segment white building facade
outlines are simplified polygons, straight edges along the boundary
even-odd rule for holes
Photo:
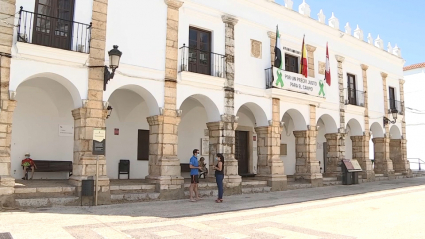
[[[106,155],[100,158],[101,201],[107,202],[110,179],[118,179],[118,164],[121,159],[130,159],[131,178],[148,180],[157,185],[157,190],[167,197],[181,198],[183,178],[181,168],[188,162],[194,148],[200,149],[209,166],[213,165],[216,152],[225,154],[226,191],[240,193],[242,176],[254,176],[266,179],[273,190],[285,190],[288,177],[309,182],[314,186],[321,186],[323,177],[341,177],[341,159],[357,159],[363,169],[362,178],[373,182],[376,173],[391,177],[397,173],[409,176],[410,171],[407,159],[403,96],[403,60],[398,46],[384,49],[382,39],[369,36],[365,42],[363,31],[358,27],[352,32],[349,23],[341,32],[339,21],[334,14],[328,20],[321,10],[316,21],[305,1],[296,12],[291,0],[284,7],[271,0],[186,0],[120,1],[114,0],[17,0],[1,1],[3,18],[10,16],[3,23],[0,41],[2,56],[0,135],[1,158],[0,167],[1,195],[13,194],[13,181],[22,177],[21,161],[27,151],[34,160],[72,161],[74,171],[68,182],[81,187],[81,181],[94,174],[96,157],[91,154],[94,128],[106,128]],[[272,72],[277,24],[280,32],[286,88],[277,87]],[[103,91],[104,65],[109,65],[106,53],[116,44],[123,53],[119,69]],[[331,85],[324,85],[322,96],[306,93],[305,85],[323,83],[327,42],[329,46]],[[303,35],[306,43],[308,63],[308,78],[303,78],[299,72]],[[36,173],[35,179],[68,179],[68,173]],[[392,118],[391,110],[397,110],[397,121]],[[114,108],[108,118],[107,106]]]
[[[412,169],[425,169],[425,151],[423,148],[423,141],[420,134],[425,131],[425,109],[422,103],[425,84],[425,63],[419,63],[404,67],[404,76],[405,82],[404,86],[406,105],[406,115],[408,122],[406,125],[407,139],[408,137],[407,146],[408,149],[407,156],[411,164]]]

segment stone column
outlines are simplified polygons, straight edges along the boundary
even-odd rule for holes
[[[389,141],[390,143],[389,124],[384,125],[385,133],[384,138],[373,138],[375,153],[375,170],[374,170],[376,174],[383,174],[390,178],[394,178],[393,164],[390,158]],[[384,106],[384,115],[388,115],[388,106],[387,85],[386,81],[388,74],[381,71],[382,80],[383,84]]]
[[[287,178],[284,172],[284,166],[283,162],[280,158],[280,139],[282,128],[280,120],[280,99],[274,97],[272,100],[273,107],[272,105],[272,117],[271,126],[257,127],[256,126],[255,130],[257,134],[258,142],[257,140],[258,154],[258,172],[257,177],[266,179],[268,182],[268,186],[272,187],[272,191],[279,191],[286,190],[287,186]]]
[[[1,93],[0,104],[1,108],[0,117],[0,209],[2,206],[11,207],[14,205],[14,190],[15,180],[11,175],[11,159],[10,155],[11,149],[12,119],[14,110],[16,106],[16,101],[10,99],[9,90],[10,75],[11,55],[11,50],[13,42],[13,38],[14,28],[13,29],[15,10],[15,0],[8,0],[6,1],[2,0],[0,3],[0,17],[6,23],[1,23],[0,32],[0,56],[1,65],[0,72],[1,76],[0,89]]]
[[[212,176],[214,171],[212,166],[214,165],[214,160],[217,153],[222,153],[225,159],[224,170],[225,177],[224,182],[225,189],[224,191],[226,195],[237,194],[241,194],[242,192],[241,182],[242,182],[241,176],[238,175],[238,162],[235,158],[235,131],[237,127],[236,117],[231,115],[221,115],[221,121],[217,122],[206,123],[209,131],[209,137],[210,165],[209,172],[211,172],[210,176]]]
[[[307,51],[308,63],[308,76],[311,77],[315,77],[314,60],[314,53],[316,49],[316,47],[312,46],[307,44],[306,47]]]
[[[307,131],[295,131],[293,132],[296,139],[296,172],[294,176],[298,180],[306,180],[311,183],[313,187],[319,187],[323,186],[323,177],[320,170],[319,162],[316,157],[317,139],[316,116],[316,105],[310,105],[310,124]]]
[[[270,67],[274,66],[275,54],[274,49],[275,51],[276,39],[276,33],[271,31],[268,31],[268,35],[270,39],[270,49],[271,59],[271,63]]]
[[[359,174],[362,175],[362,179],[366,179],[368,183],[375,180],[375,174],[373,170],[372,162],[369,158],[369,139],[371,139],[367,136],[365,135],[363,136],[351,136],[352,144],[352,151],[353,159],[359,160],[358,161],[363,171]]]
[[[105,50],[108,0],[93,0],[91,39],[90,45],[89,66],[97,66],[89,68],[88,89],[87,102],[80,108],[72,111],[74,119],[74,151],[73,174],[69,180],[70,184],[77,186],[77,190],[81,193],[82,180],[95,175],[96,169],[96,156],[92,155],[93,133],[93,128],[104,128],[107,112],[104,108],[103,103],[103,92],[104,68],[99,66],[103,66],[105,61]],[[99,156],[99,185],[98,204],[110,204],[110,200],[109,179],[106,175],[106,163],[105,156]]]
[[[171,199],[184,198],[184,180],[181,176],[181,172],[180,161],[177,156],[178,142],[178,125],[181,119],[176,108],[177,84],[177,71],[178,41],[179,9],[184,3],[178,0],[164,0],[167,5],[167,23],[166,46],[165,81],[164,88],[164,107],[160,115],[152,116],[147,118],[150,128],[149,163],[149,174],[146,178],[151,182],[156,184],[156,192],[160,192],[160,199]]]
[[[335,133],[331,133],[333,134],[325,134],[325,137],[327,141],[327,153],[325,175],[327,177],[338,177],[338,178],[342,176],[341,165],[341,160],[345,159],[345,134]]]
[[[338,75],[339,95],[339,99],[340,119],[340,124],[339,133],[341,133],[345,134],[345,102],[344,95],[343,76],[343,66],[342,64],[345,59],[344,57],[337,55],[335,56],[338,63]]]
[[[363,81],[364,97],[364,120],[365,130],[363,136],[351,136],[352,143],[352,147],[353,159],[357,159],[363,171],[359,174],[363,176],[361,177],[369,182],[375,180],[375,179],[372,163],[369,157],[369,150],[370,132],[369,119],[368,96],[368,85],[367,74],[368,66],[364,64],[361,64]]]

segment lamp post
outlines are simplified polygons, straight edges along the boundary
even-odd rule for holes
[[[104,67],[104,91],[106,91],[106,86],[108,82],[112,79],[113,79],[115,71],[119,66],[121,55],[122,57],[122,52],[118,50],[118,46],[116,45],[114,45],[112,51],[111,49],[108,53],[109,57],[109,67],[105,65],[103,66],[89,66],[89,68],[93,68]],[[110,73],[108,68],[112,69]]]
[[[386,117],[384,115],[383,120],[384,126],[390,123],[393,124],[395,124],[397,119],[398,114],[398,110],[396,109],[391,109],[391,113],[394,120],[395,121],[392,121]]]

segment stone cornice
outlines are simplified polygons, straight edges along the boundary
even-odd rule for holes
[[[400,79],[399,82],[401,85],[404,85],[405,81],[404,79]]]
[[[345,57],[337,55],[335,55],[335,57],[337,61],[342,63],[345,59]]]
[[[314,52],[316,49],[317,48],[311,45],[307,44],[306,43],[306,47],[307,51],[312,52]]]
[[[387,78],[388,74],[384,72],[381,72],[381,75],[384,79]]]
[[[361,67],[363,71],[367,71],[369,67],[368,65],[362,64],[361,63]]]
[[[271,31],[267,31],[269,32],[267,33],[269,37],[269,38],[273,39],[276,39],[276,33]]]
[[[235,25],[238,23],[238,19],[233,16],[229,15],[222,15],[222,20],[223,22],[228,24]]]
[[[164,0],[164,1],[168,6],[169,7],[177,10],[182,6],[184,2],[177,0]]]

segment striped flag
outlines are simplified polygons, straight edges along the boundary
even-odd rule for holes
[[[331,83],[331,79],[330,66],[329,57],[328,48],[328,44],[327,42],[326,53],[326,62],[325,79],[326,82],[330,87]]]
[[[277,25],[276,32],[276,42],[274,51],[275,55],[274,67],[281,69],[282,69],[283,65],[281,49],[280,38],[279,30]]]
[[[307,55],[307,51],[305,45],[305,34],[303,38],[302,48],[302,52],[300,64],[300,74],[304,75],[307,79],[308,75],[308,70]]]

